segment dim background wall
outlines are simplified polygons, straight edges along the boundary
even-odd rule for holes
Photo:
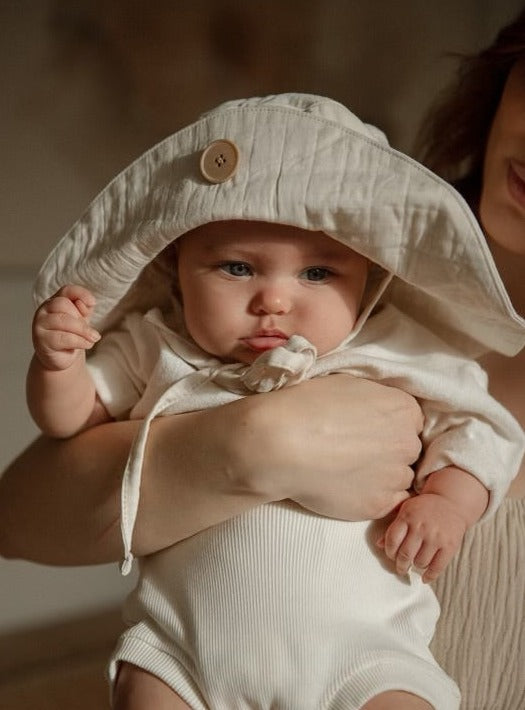
[[[146,147],[195,118],[197,114],[226,99],[291,90],[324,94],[344,102],[363,118],[385,129],[393,145],[410,152],[415,131],[429,103],[451,75],[455,64],[448,53],[475,51],[492,39],[497,29],[523,6],[516,0],[440,0],[439,4],[415,0],[300,0],[80,0],[0,0],[0,79],[1,85],[0,132],[0,314],[3,344],[0,353],[1,430],[0,467],[4,467],[36,433],[25,411],[23,388],[24,373],[30,355],[31,281],[46,253],[106,182]],[[116,605],[128,589],[114,566],[85,569],[56,570],[21,562],[0,561],[0,633]]]

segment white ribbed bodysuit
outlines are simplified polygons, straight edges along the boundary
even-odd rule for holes
[[[439,668],[428,648],[439,613],[437,599],[415,571],[401,579],[374,543],[388,521],[352,523],[320,517],[288,501],[258,507],[140,561],[140,580],[127,602],[125,615],[129,628],[122,636],[111,663],[110,676],[114,679],[118,662],[126,659],[166,681],[194,710],[358,710],[368,699],[387,689],[403,689],[427,699],[438,710],[457,710],[460,696],[455,683]],[[147,418],[130,456],[123,486],[123,534],[129,568],[132,531],[138,502],[143,448],[151,416],[224,404],[252,391],[265,391],[310,377],[345,371],[406,389],[420,399],[427,419],[424,434],[425,453],[417,472],[418,484],[430,472],[452,463],[478,476],[491,492],[490,510],[499,503],[521,460],[521,430],[503,408],[486,394],[486,378],[479,368],[393,308],[385,307],[345,346],[315,361],[315,352],[303,338],[291,338],[289,351],[282,348],[266,353],[251,365],[223,365],[170,330],[157,312],[129,315],[123,332],[107,335],[89,363],[100,397],[112,415]]]

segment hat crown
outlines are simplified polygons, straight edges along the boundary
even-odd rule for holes
[[[302,229],[321,231],[356,250],[394,276],[387,297],[399,308],[443,337],[456,339],[460,347],[479,352],[479,345],[513,355],[525,344],[525,321],[516,314],[499,276],[476,218],[453,188],[409,157],[391,148],[381,130],[366,124],[338,101],[315,95],[287,93],[226,102],[145,152],[110,183],[56,247],[40,271],[35,288],[35,300],[38,305],[66,283],[76,283],[90,287],[98,300],[92,323],[102,331],[115,325],[129,309],[144,311],[171,298],[169,274],[163,267],[163,250],[180,235],[209,222],[240,219],[293,225]],[[212,158],[234,166],[219,175],[202,170],[202,157],[219,142],[220,153]],[[233,152],[222,155],[227,146]]]
[[[263,107],[282,108],[287,110],[294,109],[301,113],[307,114],[318,117],[336,124],[343,128],[352,130],[364,136],[386,143],[386,138],[382,132],[374,126],[367,125],[342,104],[332,99],[322,96],[300,93],[283,93],[260,97],[253,97],[225,102],[210,111],[203,114],[202,119],[230,110],[242,108],[258,108]]]

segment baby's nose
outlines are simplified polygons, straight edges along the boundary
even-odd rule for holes
[[[291,305],[291,299],[284,288],[273,285],[259,289],[252,300],[252,309],[256,314],[275,315],[282,315],[290,311]]]

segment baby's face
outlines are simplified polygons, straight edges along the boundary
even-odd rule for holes
[[[186,327],[197,344],[206,351],[224,361],[253,362],[262,352],[285,344],[291,335],[301,335],[315,345],[320,356],[339,345],[351,331],[356,321],[367,277],[368,263],[365,258],[320,232],[312,232],[293,227],[261,222],[230,221],[209,223],[179,238],[178,275]]]

